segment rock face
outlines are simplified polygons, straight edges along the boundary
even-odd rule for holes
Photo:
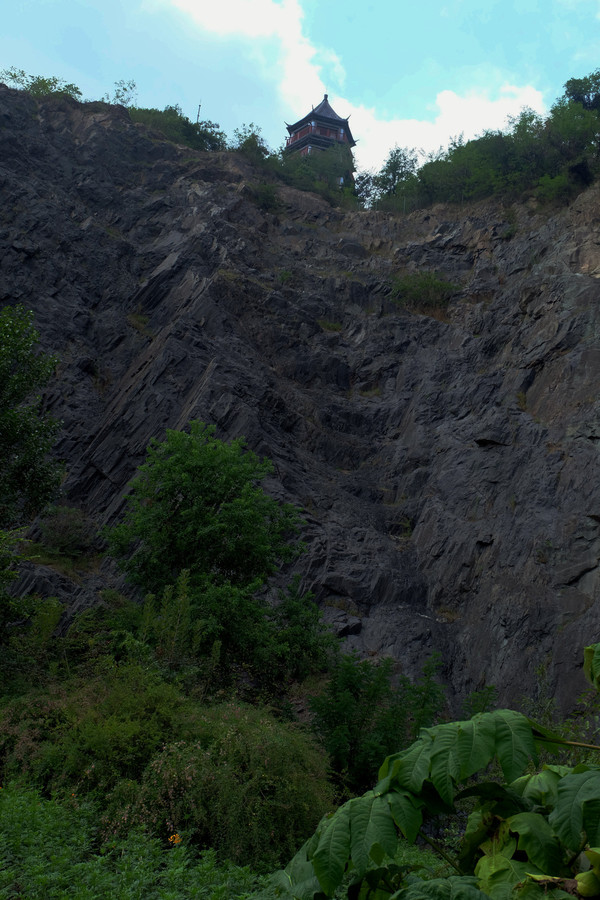
[[[196,418],[216,424],[220,438],[246,436],[250,447],[276,464],[269,492],[304,509],[307,552],[295,566],[339,633],[362,653],[393,656],[402,670],[413,674],[431,649],[440,649],[455,698],[493,682],[506,705],[535,690],[536,672],[543,668],[548,688],[566,709],[580,691],[582,646],[600,638],[600,486],[598,482],[600,337],[600,192],[593,186],[564,211],[552,214],[488,203],[470,207],[438,207],[399,218],[373,211],[343,212],[306,193],[279,185],[277,211],[261,210],[261,174],[235,154],[203,154],[173,145],[131,123],[125,109],[53,98],[40,101],[0,85],[0,303],[21,303],[34,310],[43,345],[61,356],[59,371],[46,396],[46,405],[64,424],[57,450],[67,463],[66,498],[103,525],[116,519],[125,489],[151,438]],[[390,300],[390,279],[401,270],[435,270],[459,286],[447,314],[434,317],[402,309]],[[112,573],[108,562],[102,575],[81,586],[66,585],[46,570],[31,572],[22,584],[88,604]]]

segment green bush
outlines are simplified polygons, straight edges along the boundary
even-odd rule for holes
[[[397,276],[393,279],[391,291],[391,298],[400,305],[418,311],[443,308],[447,305],[452,296],[459,290],[459,286],[448,281],[431,271],[418,271]]]
[[[51,508],[44,516],[39,524],[42,534],[42,540],[44,547],[52,553],[73,558],[78,557],[90,551],[93,544],[95,533],[93,526],[81,509],[60,505]]]
[[[556,204],[561,205],[568,202],[578,191],[577,187],[571,182],[567,174],[560,174],[553,177],[549,175],[545,175],[540,178],[535,192],[537,198],[541,203],[548,204]]]
[[[289,541],[297,531],[299,519],[297,510],[289,504],[282,504],[267,495],[258,484],[273,471],[272,464],[246,449],[244,439],[239,439],[226,443],[215,438],[215,428],[196,421],[190,423],[190,433],[168,430],[165,442],[151,441],[146,460],[131,483],[124,518],[108,535],[111,550],[131,579],[146,590],[160,593],[177,578],[183,569],[189,570],[191,584],[205,588],[209,584],[233,584],[240,587],[255,586],[274,572],[279,562],[291,559],[299,550]]]
[[[231,703],[205,709],[195,722],[196,740],[172,742],[157,754],[147,768],[139,786],[125,782],[116,788],[111,799],[111,809],[104,822],[105,834],[118,833],[136,823],[163,837],[184,830],[200,847],[216,846],[224,857],[257,867],[271,866],[297,848],[332,804],[325,759],[309,735],[296,726],[280,722],[267,712],[257,708]]]
[[[83,681],[67,685],[55,684],[11,701],[0,712],[0,758],[3,762],[4,777],[24,776],[29,782],[45,790],[102,795],[120,779],[140,777],[149,761],[159,748],[179,733],[186,703],[175,687],[164,683],[154,674],[134,664],[116,666],[107,660],[107,671]]]
[[[219,128],[218,122],[204,121],[193,123],[185,116],[178,105],[168,105],[162,111],[154,108],[139,108],[133,107],[129,109],[129,114],[133,122],[138,122],[161,132],[167,140],[186,145],[196,150],[205,151],[217,151],[226,149],[226,136]]]
[[[47,504],[57,489],[61,475],[61,468],[47,457],[58,429],[58,423],[41,412],[39,391],[46,385],[57,363],[56,357],[37,352],[38,333],[33,326],[33,313],[20,306],[12,307],[6,306],[0,312],[0,467],[2,474],[0,481],[0,528],[10,528],[25,524]]]
[[[267,900],[275,895],[267,886],[265,878],[225,860],[218,861],[214,849],[197,855],[184,835],[178,835],[169,843],[134,830],[125,837],[102,845],[97,838],[98,807],[72,799],[67,803],[45,799],[35,792],[9,784],[0,793],[0,897],[26,897],[30,900],[45,900],[74,897],[78,900],[138,900],[203,898],[213,900],[249,900],[254,896]]]
[[[366,660],[360,661],[354,656],[341,656],[334,668],[326,691],[311,702],[315,730],[328,753],[339,784],[350,793],[360,792],[373,784],[382,758],[407,744],[425,726],[431,725],[444,707],[444,691],[434,678],[440,664],[438,655],[433,655],[425,665],[422,676],[414,685],[403,675],[392,680],[392,659],[385,659],[378,665]]]

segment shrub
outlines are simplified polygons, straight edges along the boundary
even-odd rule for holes
[[[313,700],[311,704],[314,715],[314,727],[330,757],[338,782],[346,791],[353,792],[364,790],[374,782],[382,757],[402,747],[424,726],[431,725],[444,707],[444,691],[434,678],[440,663],[438,655],[433,655],[424,667],[423,676],[414,685],[405,677],[399,677],[392,683],[392,659],[387,659],[377,665],[367,660],[359,661],[355,656],[347,655],[341,657],[334,669],[329,683],[323,694]]]
[[[204,710],[196,724],[196,740],[172,742],[156,755],[145,771],[140,787],[123,783],[113,793],[110,815],[106,817],[104,825],[107,834],[138,824],[164,836],[184,830],[201,846],[216,846],[224,857],[253,866],[272,865],[295,849],[330,807],[332,800],[324,758],[309,736],[296,726],[280,722],[262,709],[231,703]]]
[[[218,124],[210,121],[192,122],[185,116],[178,105],[168,105],[162,111],[154,108],[140,108],[134,107],[129,109],[129,114],[133,122],[138,122],[161,132],[167,140],[186,145],[196,150],[205,151],[217,151],[226,149],[226,136],[220,129]]]
[[[422,271],[396,276],[392,281],[391,298],[400,305],[414,310],[426,310],[445,307],[451,298],[458,290],[459,286],[448,281],[431,271]]]
[[[4,776],[22,775],[44,790],[102,794],[122,778],[138,778],[155,752],[178,733],[185,702],[175,687],[160,681],[157,676],[136,665],[115,666],[109,662],[107,671],[85,682],[52,687],[9,702],[0,713],[0,757],[4,758]]]
[[[61,477],[61,468],[47,457],[58,428],[58,423],[41,412],[38,392],[46,385],[57,363],[56,357],[35,351],[39,336],[33,325],[33,313],[20,306],[6,307],[0,313],[0,467],[2,471],[0,482],[0,528],[9,528],[25,524],[47,504],[55,492]]]
[[[94,528],[81,509],[60,505],[50,509],[40,522],[40,526],[44,547],[51,552],[58,555],[68,556],[72,558],[81,556],[91,549],[94,539]]]
[[[215,900],[242,900],[260,896],[264,900],[276,896],[267,887],[265,878],[227,861],[218,861],[214,849],[197,855],[182,835],[171,835],[175,840],[165,842],[139,831],[132,830],[126,837],[101,846],[97,840],[98,809],[93,805],[79,802],[76,798],[67,803],[45,799],[33,791],[8,784],[0,793],[0,897],[26,897],[32,900],[44,900],[51,897],[76,897],[80,900],[131,900],[161,898],[184,900],[194,897]]]
[[[291,559],[299,551],[288,540],[297,532],[299,517],[295,508],[269,497],[258,484],[273,470],[271,463],[246,449],[244,439],[239,439],[226,443],[215,438],[215,427],[191,421],[189,433],[168,430],[164,443],[153,440],[149,446],[146,461],[132,482],[123,521],[108,534],[111,550],[131,579],[147,590],[161,593],[167,585],[172,584],[183,569],[189,569],[191,585],[230,583],[244,588],[274,573],[278,561]]]

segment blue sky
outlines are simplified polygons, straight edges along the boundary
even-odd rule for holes
[[[160,0],[22,0],[4,5],[0,30],[0,70],[14,66],[34,75],[56,75],[79,85],[88,100],[113,92],[115,81],[134,79],[138,87],[137,104],[161,108],[177,103],[193,121],[202,103],[201,116],[218,122],[229,135],[243,123],[258,123],[270,147],[277,149],[286,138],[285,121],[294,122],[320,102],[326,90],[337,114],[350,117],[359,169],[378,169],[394,144],[432,151],[462,132],[467,137],[505,126],[508,115],[516,115],[526,105],[544,114],[562,91],[567,78],[584,76],[600,66],[600,0],[384,0]]]

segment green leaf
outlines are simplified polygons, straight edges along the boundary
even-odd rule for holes
[[[519,793],[496,782],[482,782],[464,790],[455,796],[458,801],[473,796],[478,797],[485,802],[495,802],[494,811],[502,816],[506,816],[531,810],[533,804],[527,798],[523,798]]]
[[[457,755],[461,766],[460,781],[465,780],[478,771],[486,767],[494,756],[496,743],[496,725],[493,713],[480,713],[467,722],[460,722],[458,728]]]
[[[409,842],[414,843],[422,823],[422,815],[418,799],[408,792],[404,791],[390,791],[386,796],[394,821],[404,836]]]
[[[460,847],[459,862],[462,872],[472,872],[476,859],[481,855],[480,847],[488,838],[491,830],[494,826],[494,820],[489,810],[478,808],[473,811],[467,820],[467,824]]]
[[[320,900],[325,897],[315,873],[311,858],[312,850],[317,843],[314,834],[294,856],[285,870],[277,871],[270,881],[296,900]]]
[[[600,772],[597,768],[565,775],[558,784],[556,805],[549,818],[549,823],[563,843],[571,850],[575,852],[581,848],[585,835],[590,844],[597,845],[600,841]]]
[[[433,736],[436,729],[427,729],[415,743],[395,759],[389,772],[390,786],[397,786],[406,788],[416,794],[421,790],[423,783],[429,774],[433,744]],[[381,792],[378,784],[376,791]]]
[[[507,820],[511,831],[519,835],[518,842],[518,850],[526,853],[529,860],[543,872],[554,874],[561,874],[561,863],[563,852],[561,845],[545,817],[538,813],[524,812],[511,817]]]
[[[600,875],[600,847],[591,847],[585,850],[585,854],[589,860],[592,868],[596,875]]]
[[[455,722],[436,727],[434,738],[433,750],[431,754],[431,781],[444,801],[449,805],[453,803],[456,781],[461,777],[461,767],[457,750],[459,728]]]
[[[397,849],[397,838],[396,829],[387,798],[374,795],[371,791],[368,795],[350,801],[348,805],[350,809],[351,844],[350,851],[353,862],[359,873],[366,871],[371,860],[380,865],[386,853],[392,858]]]
[[[336,811],[329,821],[325,823],[316,849],[312,857],[312,863],[315,873],[322,888],[328,895],[332,895],[337,887],[341,882],[349,860],[351,835],[350,826],[351,821],[350,808],[350,803],[347,803]]]
[[[450,876],[446,878],[442,878],[427,880],[414,879],[410,884],[393,894],[390,900],[485,900],[485,895],[478,887],[477,878],[470,876]]]
[[[508,900],[514,887],[527,879],[528,874],[540,875],[544,874],[529,862],[525,862],[512,859],[500,854],[492,856],[485,856],[480,859],[475,870],[482,891],[494,900]]]
[[[598,643],[584,648],[584,674],[593,687],[600,690],[600,643]]]
[[[511,784],[511,789],[536,805],[548,808],[554,808],[557,796],[558,784],[563,776],[570,773],[571,769],[565,766],[546,766],[538,773],[523,776]]]
[[[496,752],[506,780],[510,782],[514,780],[522,773],[529,761],[537,759],[531,726],[527,718],[520,713],[510,710],[498,710],[493,714],[496,722]]]

